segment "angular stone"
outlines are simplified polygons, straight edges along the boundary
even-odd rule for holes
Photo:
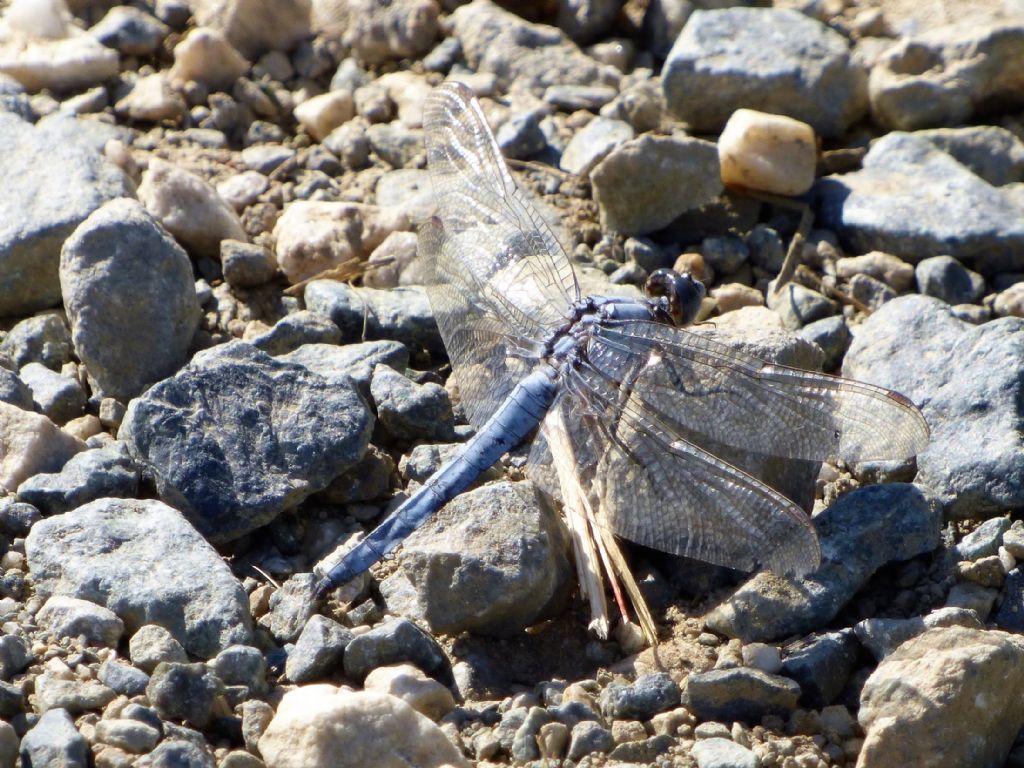
[[[771,675],[751,668],[737,667],[730,669],[718,669],[689,675],[685,705],[701,720],[740,721],[757,724],[764,715],[786,716],[796,709],[801,687],[794,681],[778,675]]]
[[[41,472],[58,472],[72,456],[85,449],[85,443],[59,429],[55,424],[43,415],[32,413],[5,402],[0,402],[0,488],[15,492],[25,480]]]

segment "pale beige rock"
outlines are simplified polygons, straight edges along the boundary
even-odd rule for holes
[[[966,768],[997,768],[1002,765],[1024,721],[1024,699],[1019,693],[1024,683],[1024,641],[1009,633],[962,627],[945,627],[930,630],[906,642],[878,665],[863,687],[858,718],[867,735],[856,764],[861,768],[915,767],[932,768],[959,766]]]
[[[814,132],[810,125],[790,117],[760,112],[748,109],[738,109],[729,119],[719,138],[718,145],[722,179],[725,184],[783,195],[799,195],[809,190],[814,180],[817,152]]]
[[[14,35],[0,42],[0,74],[8,75],[18,81],[29,91],[49,90],[57,92],[77,91],[97,85],[117,75],[119,68],[119,58],[117,52],[105,46],[86,34],[81,33],[64,39],[31,38],[23,35]]]
[[[138,189],[138,196],[152,216],[193,254],[218,257],[220,241],[230,239],[247,242],[248,238],[235,211],[217,193],[209,183],[184,169],[155,157],[150,159],[148,168]]]
[[[427,95],[432,91],[433,87],[424,76],[410,71],[398,71],[383,75],[375,81],[375,85],[385,88],[389,96],[396,106],[399,121],[408,128],[421,128],[423,124],[423,106]]]
[[[172,81],[186,82],[190,80],[202,83],[213,89],[226,90],[242,75],[248,70],[249,62],[231,44],[222,33],[214,29],[198,27],[174,47],[174,62],[169,75]]]
[[[291,283],[297,283],[355,258],[363,258],[381,243],[392,231],[409,229],[408,217],[394,211],[362,204],[319,201],[296,201],[287,206],[275,225],[276,254],[279,266]]]
[[[62,430],[68,434],[83,441],[103,431],[103,426],[99,418],[92,414],[87,414],[71,420],[62,426]]]
[[[355,113],[352,94],[347,90],[341,89],[327,92],[310,98],[295,107],[293,113],[296,119],[316,141],[321,141],[336,128],[351,119]]]
[[[298,687],[285,694],[273,719],[259,741],[259,750],[268,768],[337,768],[340,756],[344,756],[345,768],[468,768],[468,762],[435,724],[396,697],[373,691],[358,692],[325,684]]]
[[[710,295],[715,301],[720,312],[724,314],[748,306],[764,306],[764,295],[755,288],[738,283],[726,283],[711,290]]]
[[[994,313],[1000,317],[1024,317],[1024,283],[1017,283],[996,295],[993,306]]]
[[[434,721],[438,720],[455,707],[454,697],[449,689],[426,675],[416,667],[410,664],[401,664],[393,666],[379,667],[370,672],[363,683],[366,691],[375,691],[392,695],[400,699],[420,713]]]
[[[895,256],[881,251],[873,251],[862,255],[837,259],[835,263],[837,276],[848,280],[858,274],[864,274],[881,281],[888,285],[898,292],[908,291],[914,282],[914,266]]]
[[[363,278],[363,286],[381,289],[397,287],[401,282],[401,274],[415,258],[417,253],[417,237],[415,233],[406,231],[394,231],[370,254],[367,263],[367,270]]]
[[[0,496],[3,491],[14,492],[23,481],[36,474],[45,472],[50,473],[59,471],[70,457],[85,449],[85,443],[73,436],[62,431],[49,418],[0,401]]]
[[[7,31],[41,38],[60,39],[67,37],[74,32],[71,14],[64,0],[13,0],[3,14],[3,24]]]
[[[160,122],[166,120],[179,120],[187,111],[187,106],[181,94],[173,88],[163,71],[141,78],[135,83],[130,92],[117,102],[114,109],[117,113],[135,121],[152,122]]]
[[[268,189],[269,182],[266,176],[256,171],[245,171],[228,178],[216,185],[216,190],[221,197],[238,211],[256,202],[260,195]]]
[[[198,24],[219,30],[243,54],[253,59],[265,51],[274,50],[288,52],[311,33],[311,0],[191,0],[190,4]]]

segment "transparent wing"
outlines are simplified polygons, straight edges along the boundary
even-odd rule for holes
[[[767,363],[697,333],[651,322],[620,322],[601,325],[587,351],[592,365],[610,380],[627,383],[635,395],[679,436],[696,443],[703,436],[738,449],[793,459],[862,461],[906,458],[920,453],[927,445],[930,431],[917,408],[901,395],[869,384]]]
[[[425,260],[429,295],[471,422],[478,428],[513,386],[526,367],[508,358],[537,351],[539,341],[566,321],[573,302],[580,300],[576,276],[555,235],[511,176],[471,90],[458,83],[446,83],[431,93],[425,104],[424,123],[429,171],[437,201],[437,216],[420,230],[419,257]]]
[[[558,401],[567,416],[562,421],[578,465],[582,484],[591,490],[592,506],[599,511],[600,521],[620,536],[645,546],[745,571],[768,569],[780,574],[801,575],[815,569],[821,560],[816,534],[807,515],[791,501],[758,480],[679,437],[633,394],[628,394],[591,367],[583,367],[570,374],[570,385],[578,394]],[[532,477],[549,486],[551,481],[549,445],[559,442],[542,438],[553,428],[549,417],[535,443],[529,467]]]

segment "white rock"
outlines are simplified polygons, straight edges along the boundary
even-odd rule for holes
[[[410,664],[401,664],[393,666],[379,667],[370,672],[363,683],[366,691],[375,691],[392,695],[400,699],[417,711],[434,721],[438,720],[455,707],[454,697],[448,688],[426,675],[416,667]]]
[[[113,611],[106,607],[86,600],[64,595],[50,596],[35,617],[40,627],[53,633],[59,638],[64,637],[74,638],[84,634],[89,645],[100,645],[115,648],[124,631],[124,623]]]
[[[33,37],[59,39],[68,37],[73,31],[71,14],[64,0],[13,0],[3,15],[3,21],[9,31]]]
[[[775,646],[759,643],[750,643],[742,647],[741,653],[745,665],[772,674],[778,673],[782,667],[781,655],[779,649]]]
[[[339,765],[339,756],[344,756],[345,768],[468,768],[468,762],[435,724],[396,697],[373,691],[358,692],[325,684],[299,687],[285,694],[273,719],[259,741],[259,749],[268,768],[334,768]]]
[[[814,180],[817,152],[814,131],[809,125],[793,118],[746,109],[740,109],[734,112],[720,135],[718,145],[722,179],[726,184],[783,195],[801,195],[809,189]]]
[[[141,78],[135,83],[130,92],[117,102],[115,109],[117,113],[136,121],[153,122],[178,119],[186,113],[187,106],[183,97],[171,85],[163,72],[159,72]]]
[[[236,79],[248,71],[249,63],[231,44],[220,31],[198,27],[174,47],[174,63],[170,71],[170,79],[184,82],[191,80],[205,84],[214,89],[225,90],[229,89]]]
[[[29,92],[47,89],[58,92],[80,90],[100,84],[117,75],[119,68],[119,58],[117,52],[104,46],[94,39],[82,33],[65,39],[33,39],[18,35],[0,43],[0,73],[17,79]]]
[[[425,76],[409,71],[399,71],[386,74],[377,79],[374,84],[385,88],[389,96],[397,107],[399,121],[408,128],[421,128],[423,124],[423,106],[427,95],[433,90],[433,86],[426,80]]]
[[[331,91],[311,98],[294,107],[294,115],[296,119],[316,141],[322,141],[331,131],[351,119],[355,113],[352,94],[344,89]]]
[[[391,233],[370,255],[367,262],[367,270],[363,278],[363,286],[381,289],[397,287],[401,281],[401,275],[408,265],[415,259],[417,251],[417,237],[415,233],[406,231],[397,231]]]
[[[243,54],[254,59],[262,53],[269,50],[289,51],[311,34],[311,0],[192,0],[189,4],[193,11],[197,24],[217,29]]]
[[[148,168],[138,189],[138,197],[153,216],[190,251],[197,255],[219,257],[220,240],[229,239],[247,242],[248,238],[235,211],[221,198],[210,184],[186,170],[155,157],[150,159]]]
[[[351,203],[312,201],[296,201],[287,206],[275,226],[276,253],[279,266],[291,283],[298,283],[352,259],[361,258],[378,246],[392,231],[408,228],[408,220],[402,215],[372,206]]]
[[[24,480],[38,473],[59,471],[70,457],[86,448],[85,443],[62,431],[48,418],[40,414],[29,412],[8,403],[0,402],[0,490],[15,491]]]
[[[269,182],[266,176],[256,171],[245,171],[228,178],[216,185],[216,190],[219,196],[239,211],[256,202],[258,198],[269,186]]]

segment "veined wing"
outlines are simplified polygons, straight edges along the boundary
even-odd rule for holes
[[[513,356],[536,352],[537,341],[565,322],[572,304],[580,298],[576,276],[555,235],[512,178],[480,108],[470,89],[453,81],[440,86],[428,96],[423,114],[429,170],[437,202],[437,216],[421,229],[418,255],[426,262],[429,296],[471,423],[479,427],[527,368]]]
[[[899,459],[916,455],[928,445],[929,429],[917,408],[901,395],[867,383],[766,363],[700,334],[651,322],[606,323],[598,329],[588,349],[588,360],[610,380],[622,382],[679,435],[692,441],[703,435],[735,448],[787,458],[813,460],[842,459],[848,461]]]
[[[570,372],[567,384],[577,399],[576,418],[568,426],[575,453],[596,458],[596,464],[586,476],[603,519],[619,536],[656,549],[746,571],[768,569],[780,574],[803,575],[817,567],[821,558],[815,531],[806,513],[788,499],[751,476],[675,434],[672,425],[661,420],[636,394],[621,387],[587,364]]]

